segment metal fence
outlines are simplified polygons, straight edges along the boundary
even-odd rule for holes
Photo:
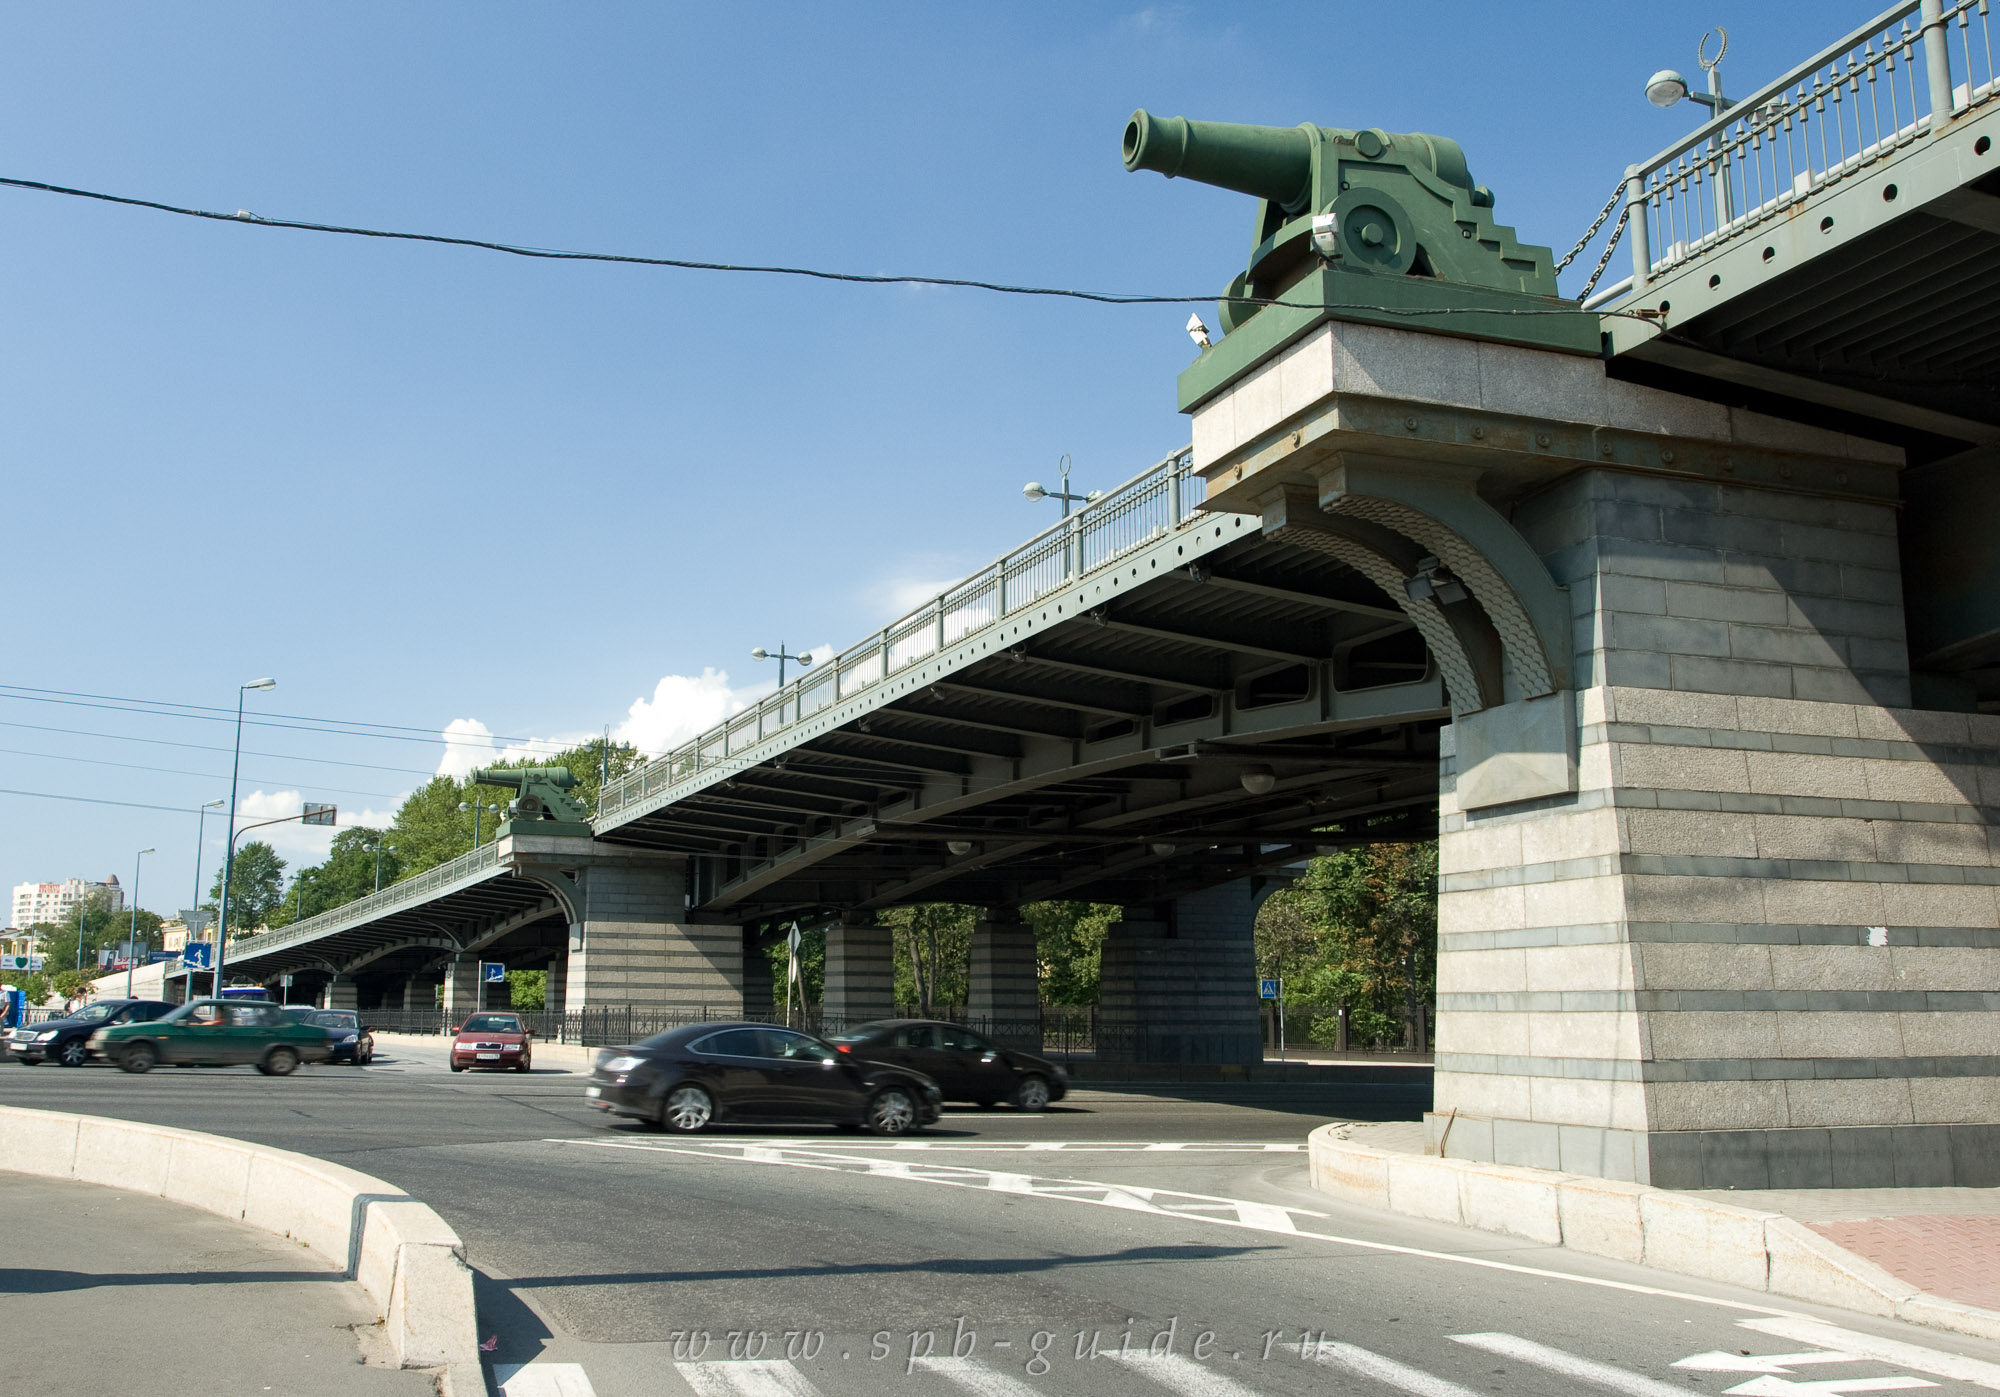
[[[309,941],[337,927],[368,921],[407,903],[426,901],[451,884],[499,869],[497,843],[487,843],[451,860],[395,884],[277,930],[254,935],[230,937],[226,950],[225,963],[232,964],[240,957],[257,956],[298,943]]]
[[[1988,0],[1911,0],[1895,7],[1712,119],[1627,177],[1626,200],[1630,210],[1635,284],[1639,284],[1789,211],[1823,190],[1870,168],[1940,128],[1939,113],[1961,112],[1987,103],[1997,94]]]
[[[1112,564],[1138,546],[1188,521],[1202,495],[1190,446],[1176,452],[963,581],[745,711],[606,786],[599,797],[599,818],[699,777],[842,700],[847,699],[1034,604],[1058,588]]]

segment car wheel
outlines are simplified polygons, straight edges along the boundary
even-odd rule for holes
[[[259,1065],[259,1070],[266,1075],[281,1076],[290,1075],[299,1066],[300,1060],[299,1054],[293,1049],[281,1046],[272,1048]]]
[[[123,1051],[119,1060],[120,1068],[129,1073],[145,1073],[158,1063],[158,1052],[151,1044],[142,1042],[129,1045]]]
[[[1046,1108],[1051,1098],[1047,1081],[1039,1076],[1031,1075],[1022,1079],[1015,1090],[1014,1103],[1019,1109],[1029,1112],[1040,1112]]]
[[[518,1072],[527,1072],[531,1070],[531,1059],[524,1058],[516,1062],[514,1070]]]
[[[454,1059],[449,1062],[449,1070],[455,1073],[465,1070],[463,1065]]]
[[[916,1103],[909,1092],[899,1087],[890,1087],[877,1094],[869,1104],[866,1123],[871,1132],[878,1135],[898,1135],[911,1132],[917,1127]]]
[[[62,1045],[58,1059],[64,1067],[81,1067],[88,1060],[89,1052],[86,1041],[81,1038],[74,1038]]]
[[[667,1096],[662,1107],[660,1120],[664,1127],[677,1133],[693,1133],[704,1129],[713,1117],[714,1110],[713,1101],[707,1092],[698,1086],[683,1085],[673,1089]]]

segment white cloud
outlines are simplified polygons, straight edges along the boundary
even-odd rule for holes
[[[476,718],[457,718],[448,723],[440,735],[445,744],[436,775],[460,779],[477,767],[494,764],[501,750],[490,729]]]
[[[651,698],[640,698],[631,703],[626,720],[613,730],[614,740],[629,742],[649,756],[663,753],[745,708],[752,695],[772,686],[768,683],[738,690],[730,686],[728,672],[706,667],[699,676],[667,675],[658,680]]]
[[[299,790],[267,791],[260,789],[240,796],[237,813],[238,849],[253,839],[268,843],[294,869],[303,864],[316,864],[326,857],[334,836],[343,828],[358,826],[385,828],[393,821],[395,809],[407,798],[408,791],[395,797],[387,810],[339,808],[336,827],[306,826],[295,819],[307,797]],[[243,826],[272,820],[287,820],[246,834]]]

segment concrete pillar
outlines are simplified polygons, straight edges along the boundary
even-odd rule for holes
[[[1777,487],[1784,478],[1841,482],[1884,447],[1760,418],[1761,440],[1800,454],[1759,488],[1591,469],[1573,475],[1522,503],[1513,521],[1571,594],[1579,685],[1570,727],[1577,774],[1574,794],[1507,803],[1505,784],[1466,779],[1503,712],[1472,714],[1446,730],[1440,813],[1440,937],[1434,1144],[1454,1108],[1447,1154],[1690,1189],[2000,1185],[2000,1000],[2000,919],[1988,812],[2000,797],[2000,716],[1910,709],[1894,507]]]
[[[873,925],[873,913],[843,915],[840,924],[827,928],[823,1008],[829,1032],[894,1015],[894,983],[893,934],[891,927]]]
[[[448,1026],[456,1025],[478,1008],[478,958],[474,955],[455,956],[447,966],[443,988],[443,1010]]]
[[[684,861],[664,857],[588,864],[574,874],[583,917],[580,937],[573,935],[566,961],[565,1005],[569,1011],[631,1006],[641,1011],[703,1009],[727,1017],[743,1012],[741,928],[687,922]]]
[[[1002,1045],[1040,1052],[1042,1042],[1039,994],[1039,965],[1034,930],[1022,924],[1013,908],[985,908],[973,931],[969,951],[968,1016]]]
[[[553,959],[546,968],[546,983],[544,995],[544,1012],[553,1015],[567,1013],[565,999],[567,984],[567,957],[559,955]]]
[[[1127,917],[1110,928],[1102,951],[1098,1057],[1108,1060],[1186,1063],[1255,1064],[1264,1058],[1252,931],[1262,896],[1252,880],[1242,879],[1181,898],[1158,909],[1127,909]]]
[[[352,977],[344,974],[335,974],[322,989],[319,1003],[322,1009],[358,1010],[359,1002],[357,985]]]
[[[743,987],[743,1012],[749,1017],[760,1017],[769,1013],[782,1013],[782,984],[775,984],[771,959],[768,949],[760,944],[755,927],[742,927]]]

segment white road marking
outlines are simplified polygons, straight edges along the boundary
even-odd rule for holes
[[[1810,1394],[1822,1397],[1837,1397],[1841,1394],[1901,1390],[1938,1387],[1937,1383],[1904,1375],[1812,1381],[1795,1381],[1783,1377],[1764,1375],[1725,1390],[1725,1394],[1736,1394],[1740,1397],[1794,1397],[1798,1394]]]
[[[739,1361],[679,1362],[673,1366],[699,1397],[822,1397],[819,1391],[791,1362],[784,1360],[743,1360]]]
[[[1568,1379],[1604,1387],[1631,1397],[1688,1397],[1688,1389],[1608,1364],[1584,1358],[1513,1335],[1502,1333],[1477,1333],[1450,1336],[1454,1341],[1550,1371]]]
[[[1141,1210],[1180,1219],[1267,1233],[1279,1230],[1242,1217],[1240,1200],[1087,1181],[1008,1174],[1009,1184],[997,1191],[1102,1206],[1130,1207],[1142,1195]],[[1796,1311],[1665,1288],[1311,1230],[1293,1224],[1283,1235],[1509,1274],[1521,1275],[1783,1319],[1806,1320]],[[615,1139],[545,1137],[540,1143],[684,1156],[719,1163],[747,1162],[840,1173],[891,1177],[875,1167],[889,1162],[839,1152],[813,1149],[761,1150],[756,1158],[747,1157],[741,1142],[675,1146]],[[994,1191],[993,1172],[968,1167],[911,1163],[892,1176],[909,1181]],[[1285,1208],[1291,1218],[1324,1218],[1330,1215],[1302,1208]],[[1120,1202],[1108,1201],[1107,1194],[1120,1193]],[[1901,1366],[1918,1366],[1893,1359]]]
[[[1954,1355],[1897,1340],[1888,1339],[1846,1329],[1803,1316],[1782,1316],[1738,1321],[1741,1326],[1766,1334],[1849,1353],[1889,1365],[1965,1382],[2000,1391],[2000,1364]]]
[[[582,1366],[575,1363],[532,1362],[525,1365],[495,1365],[493,1372],[495,1384],[502,1397],[596,1397],[595,1390]]]
[[[1178,1354],[1149,1354],[1142,1351],[1126,1353],[1108,1352],[1097,1354],[1098,1358],[1117,1362],[1184,1397],[1262,1397],[1252,1389],[1215,1371],[1206,1365]]]
[[[1472,1389],[1351,1344],[1323,1340],[1305,1347],[1309,1350],[1304,1356],[1325,1365],[1352,1371],[1386,1386],[1421,1397],[1480,1397]]]
[[[1047,1397],[1039,1389],[1010,1375],[987,1367],[970,1359],[951,1357],[920,1357],[913,1360],[913,1369],[937,1374],[978,1397]]]
[[[1717,1350],[1697,1354],[1672,1363],[1673,1368],[1696,1371],[1787,1375],[1794,1367],[1863,1361],[1859,1355],[1826,1350],[1815,1350],[1798,1353],[1763,1355],[1736,1354]]]
[[[1145,1153],[1168,1152],[1203,1153],[1304,1153],[1308,1146],[1302,1142],[1273,1142],[1021,1141],[983,1140],[967,1143],[944,1140],[883,1140],[803,1139],[797,1136],[735,1142],[765,1146],[956,1153],[1061,1151],[1067,1153]]]

